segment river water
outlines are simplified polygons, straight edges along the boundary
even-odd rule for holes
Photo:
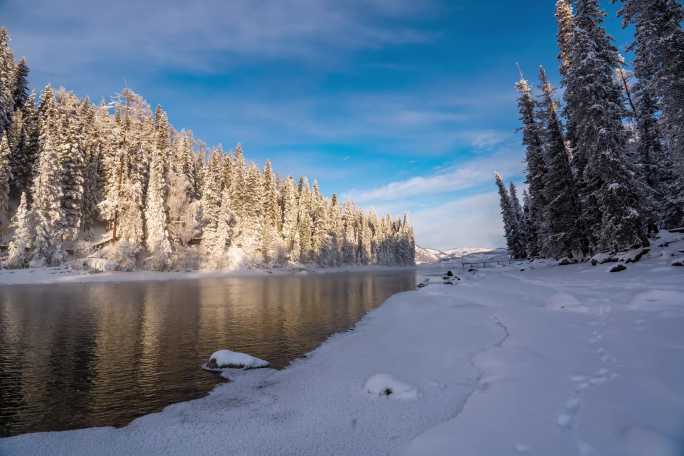
[[[366,271],[325,274],[214,278],[169,281],[0,286],[0,437],[30,432],[62,430],[95,426],[122,426],[139,416],[160,410],[168,404],[202,397],[222,379],[218,376],[199,367],[213,351],[224,348],[245,352],[269,361],[278,369],[312,350],[333,333],[350,329],[366,313],[381,304],[393,294],[416,288],[415,271]]]

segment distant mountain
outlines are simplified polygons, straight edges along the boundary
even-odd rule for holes
[[[486,256],[506,254],[506,249],[497,248],[495,249],[492,248],[470,247],[449,249],[445,250],[441,250],[426,248],[420,246],[416,246],[416,264],[431,264],[456,260],[466,256],[472,256],[479,255]]]

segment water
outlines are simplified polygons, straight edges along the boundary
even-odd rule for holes
[[[0,437],[30,432],[63,430],[94,426],[122,426],[141,415],[157,411],[172,403],[201,397],[221,381],[220,376],[201,370],[200,366],[214,350],[225,348],[246,352],[269,361],[278,369],[315,348],[331,334],[351,328],[366,312],[378,306],[393,294],[415,288],[415,273],[411,271],[341,273],[318,275],[253,277],[147,282],[6,286],[0,287]]]

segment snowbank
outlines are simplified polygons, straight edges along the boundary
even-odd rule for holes
[[[657,250],[618,275],[585,263],[560,267],[551,264],[520,271],[522,263],[464,275],[458,286],[430,285],[418,291],[399,294],[369,314],[352,331],[334,336],[307,357],[282,371],[267,369],[240,372],[234,382],[218,386],[208,397],[167,407],[164,411],[140,418],[122,429],[102,428],[55,433],[31,434],[0,440],[1,455],[211,455],[216,454],[291,455],[495,455],[534,454],[559,456],[582,455],[683,455],[684,368],[681,362],[684,345],[684,282],[681,268],[671,267],[672,257],[660,255]],[[390,400],[396,390],[420,400]],[[670,251],[684,250],[684,243],[675,240]],[[388,388],[394,391],[388,396],[372,400]]]
[[[206,364],[206,368],[210,370],[219,370],[228,368],[233,369],[252,369],[268,367],[270,365],[268,362],[244,353],[236,352],[228,350],[220,350],[213,353]]]

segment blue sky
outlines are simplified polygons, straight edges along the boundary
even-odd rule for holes
[[[223,144],[227,149],[242,142],[247,158],[260,163],[271,158],[278,173],[317,177],[325,194],[335,192],[381,212],[410,213],[420,245],[438,248],[503,245],[493,173],[496,169],[519,183],[524,164],[515,103],[516,61],[532,80],[539,64],[544,64],[557,82],[554,0],[489,1],[391,0],[224,0],[198,1],[0,0],[0,18],[11,34],[16,55],[26,56],[32,69],[32,83],[39,87],[49,82],[95,100],[106,99],[126,85],[154,104],[163,105],[177,129],[188,128],[209,144]],[[616,6],[603,2],[609,13],[607,25],[621,51],[631,38],[615,17]]]

